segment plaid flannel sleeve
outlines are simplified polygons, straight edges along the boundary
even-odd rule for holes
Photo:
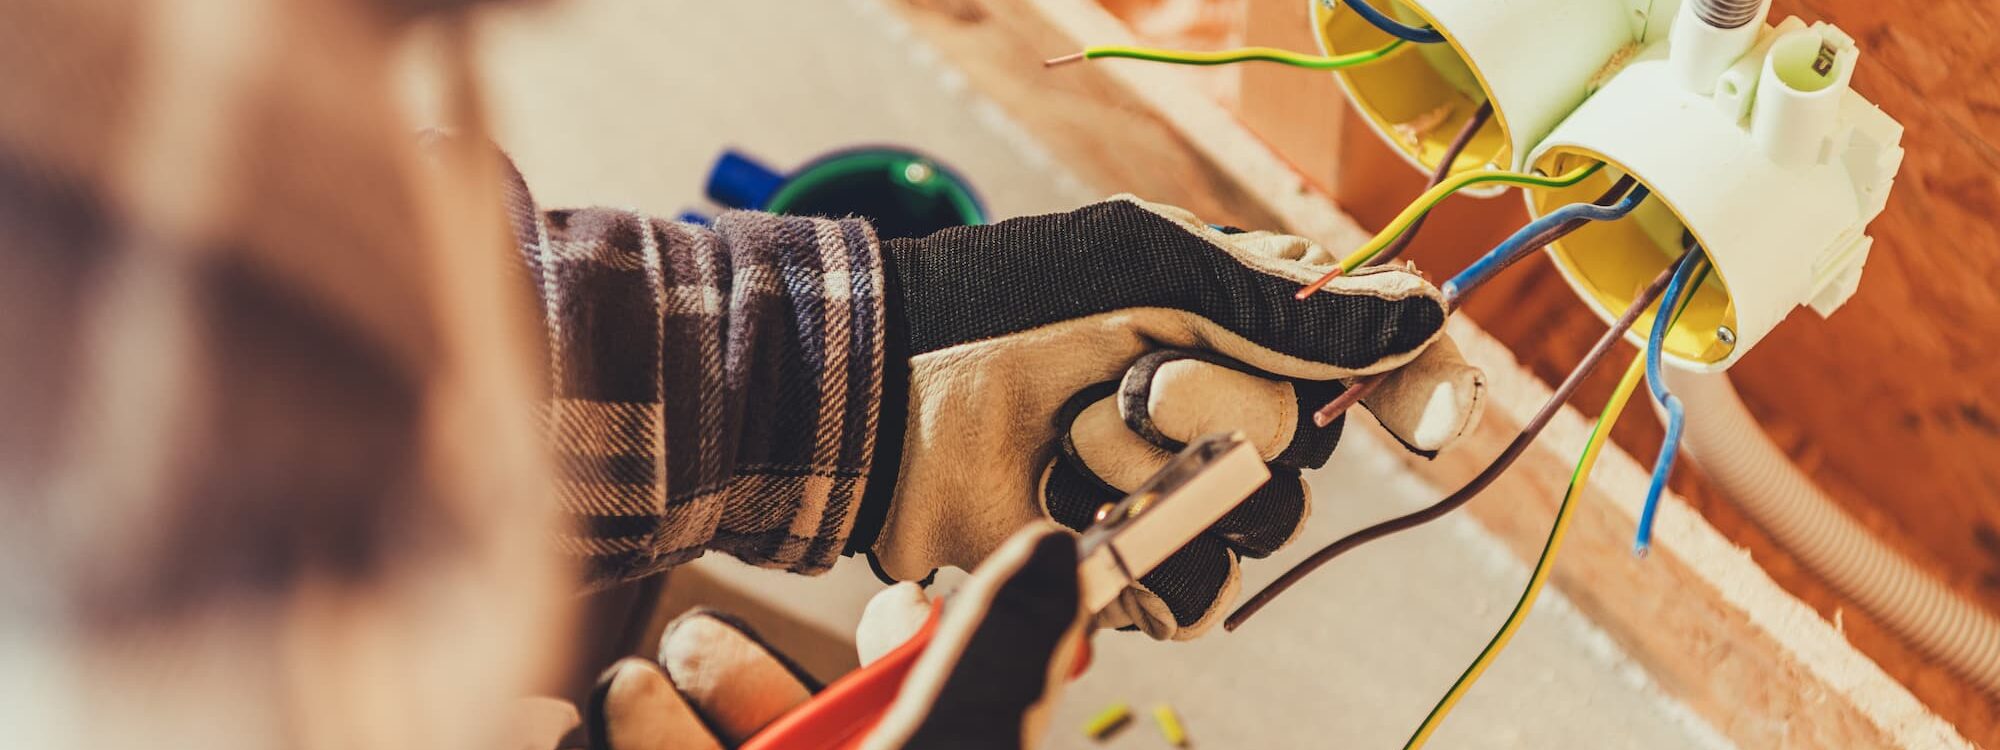
[[[541,304],[550,391],[544,418],[559,473],[560,502],[577,523],[559,542],[582,561],[594,585],[643,576],[717,549],[757,565],[813,574],[832,566],[853,529],[874,448],[884,361],[883,272],[876,238],[866,222],[730,212],[708,228],[607,209],[540,212],[517,180],[511,213],[519,248]]]

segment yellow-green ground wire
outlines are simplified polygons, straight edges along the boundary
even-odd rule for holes
[[[1524,187],[1559,188],[1575,185],[1602,168],[1602,162],[1595,162],[1553,177],[1531,174],[1479,169],[1464,171],[1453,174],[1429,189],[1410,203],[1404,210],[1372,238],[1342,260],[1341,267],[1343,274],[1364,264],[1407,230],[1419,218],[1423,216],[1445,198],[1460,190],[1473,185],[1494,182]]]
[[[1119,58],[1187,65],[1210,66],[1255,61],[1263,61],[1316,70],[1330,70],[1366,64],[1385,58],[1406,44],[1401,39],[1378,48],[1331,57],[1304,54],[1270,47],[1255,47],[1209,52],[1181,51],[1129,46],[1088,46],[1081,55],[1085,59]]]
[[[1421,748],[1441,724],[1446,716],[1507,645],[1533,606],[1552,569],[1554,558],[1562,545],[1579,499],[1611,430],[1642,379],[1645,368],[1645,351],[1634,356],[1595,424],[1557,512],[1555,521],[1527,585],[1500,629],[1433,708],[1405,745],[1405,750]],[[1675,320],[1683,313],[1710,269],[1705,259],[1698,258],[1694,276],[1679,306],[1672,312]]]

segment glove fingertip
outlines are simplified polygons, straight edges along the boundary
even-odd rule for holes
[[[928,617],[932,602],[918,583],[905,581],[887,587],[870,598],[866,604],[856,631],[856,649],[859,663],[866,666],[905,642],[919,630]]]
[[[1483,372],[1464,361],[1450,338],[1442,338],[1415,361],[1391,374],[1363,403],[1388,431],[1414,453],[1429,457],[1448,447],[1476,428],[1484,406],[1485,379]]]
[[[692,738],[714,738],[706,723],[679,692],[659,665],[643,658],[629,657],[616,662],[602,673],[589,698],[583,718],[591,750],[647,750],[676,746],[693,746]]]
[[[806,701],[821,687],[817,679],[758,635],[747,623],[731,615],[700,607],[673,620],[662,637],[659,662],[669,680],[718,737],[729,743],[740,743],[795,706]]]

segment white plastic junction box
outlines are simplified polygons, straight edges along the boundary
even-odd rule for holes
[[[1606,167],[1575,187],[1523,191],[1532,216],[1600,196],[1619,178],[1629,174],[1653,193],[1628,220],[1589,224],[1548,248],[1571,287],[1605,320],[1614,320],[1692,235],[1715,267],[1665,341],[1669,364],[1710,372],[1731,366],[1798,306],[1828,315],[1853,294],[1873,242],[1865,228],[1882,211],[1902,158],[1900,124],[1848,87],[1859,53],[1851,38],[1833,26],[1790,18],[1773,28],[1763,22],[1769,0],[1406,0],[1372,0],[1411,24],[1436,27],[1447,39],[1338,76],[1365,120],[1413,164],[1428,173],[1479,101],[1492,100],[1496,114],[1454,168],[1494,167],[1554,174],[1600,160]],[[1309,0],[1322,47],[1331,55],[1378,47],[1391,39],[1342,6]],[[1651,328],[1649,313],[1627,336],[1642,345]],[[1738,27],[1717,28],[1717,13],[1734,13]]]
[[[1586,98],[1601,68],[1648,34],[1644,10],[1630,7],[1625,0],[1412,0],[1406,3],[1371,1],[1410,25],[1436,28],[1446,39],[1438,44],[1407,44],[1390,59],[1334,72],[1359,112],[1396,152],[1424,173],[1432,172],[1453,138],[1482,103],[1493,101],[1495,115],[1475,136],[1453,169],[1488,165],[1517,170],[1535,145]],[[1334,56],[1379,48],[1395,40],[1344,6],[1345,0],[1308,0],[1321,52]],[[1464,191],[1476,195],[1498,195],[1504,185]],[[1652,37],[1664,37],[1664,29],[1652,29]]]

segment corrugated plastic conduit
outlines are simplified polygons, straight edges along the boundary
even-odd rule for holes
[[[1746,408],[1726,376],[1673,371],[1666,376],[1674,391],[1687,403],[1684,447],[1718,488],[1747,511],[1768,532],[1810,568],[1926,654],[1944,662],[1992,694],[2000,695],[2000,619],[1961,597],[1874,536],[1830,499],[1772,442]]]

